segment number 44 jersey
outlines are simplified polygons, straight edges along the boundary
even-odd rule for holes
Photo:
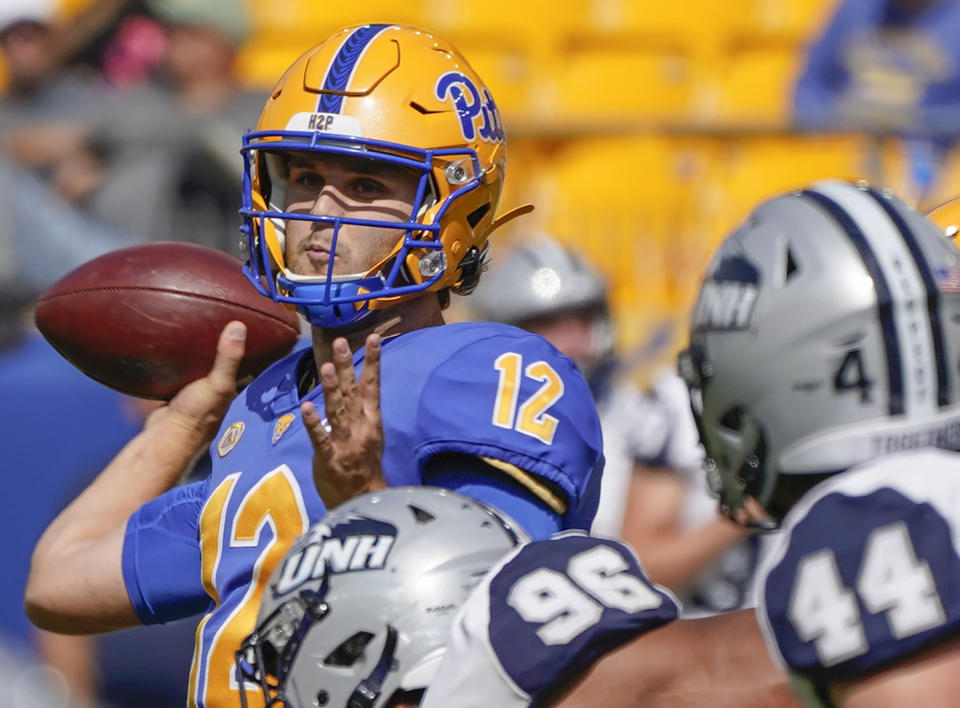
[[[781,542],[771,550],[763,566],[763,592],[757,612],[772,656],[801,678],[821,687],[837,681],[857,679],[895,663],[960,631],[960,557],[955,539],[960,521],[960,454],[934,449],[894,454],[868,462],[827,480],[810,491],[786,517]]]

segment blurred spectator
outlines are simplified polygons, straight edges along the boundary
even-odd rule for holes
[[[807,66],[795,89],[795,118],[802,124],[828,125],[841,121],[852,121],[901,129],[948,124],[960,128],[960,47],[955,40],[960,34],[960,3],[956,0],[843,0],[823,33],[810,48]]]
[[[68,115],[72,121],[97,105],[102,95],[99,91],[100,79],[94,71],[63,72],[60,65],[62,58],[61,41],[54,29],[55,0],[4,0],[0,5],[0,51],[4,55],[8,77],[6,89],[0,100],[0,128],[7,127],[16,121],[43,119],[63,120]]]
[[[960,46],[955,39],[960,35],[960,0],[842,0],[821,36],[810,47],[807,65],[794,90],[794,121],[800,127],[887,130],[905,137],[904,149],[911,171],[909,184],[904,187],[913,200],[923,201],[934,187],[947,153],[960,129]]]
[[[52,55],[55,43],[75,44],[84,37],[97,44],[96,60],[22,71],[23,76],[44,73],[46,80],[31,85],[53,87],[69,82],[74,91],[40,90],[11,92],[0,103],[0,149],[43,178],[66,200],[90,217],[142,240],[181,240],[195,242],[238,254],[239,174],[236,169],[241,134],[254,126],[266,95],[240,89],[233,78],[234,57],[248,30],[244,5],[238,0],[174,0],[134,2],[114,0],[94,6],[54,34],[48,15],[35,13],[29,25],[38,31],[31,37],[37,48],[23,55]],[[10,49],[0,42],[0,52]]]
[[[733,609],[746,603],[756,557],[753,539],[739,545],[746,532],[717,515],[716,501],[708,496],[701,463],[702,455],[684,383],[675,375],[662,378],[651,393],[645,395],[624,378],[613,348],[613,332],[608,308],[606,281],[571,250],[546,236],[523,239],[500,262],[494,261],[470,300],[480,318],[510,323],[543,336],[578,364],[596,398],[603,433],[605,464],[598,512],[591,532],[623,538],[633,545],[652,578],[681,594],[690,614]]]
[[[17,279],[29,290],[38,293],[80,264],[107,251],[136,243],[136,238],[120,230],[111,228],[76,209],[36,176],[0,156],[0,211],[5,217],[0,220],[0,283]]]

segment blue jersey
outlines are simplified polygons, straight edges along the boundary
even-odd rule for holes
[[[124,577],[133,606],[145,624],[207,611],[198,631],[191,677],[191,702],[199,706],[238,705],[238,688],[233,672],[234,651],[254,626],[261,594],[272,571],[294,540],[327,512],[314,487],[312,472],[313,448],[299,416],[298,363],[312,351],[298,351],[267,370],[234,400],[210,449],[213,470],[206,480],[174,490],[145,505],[130,520],[124,545]],[[524,471],[565,497],[561,525],[568,528],[588,528],[596,509],[602,455],[599,423],[587,384],[571,362],[543,339],[512,327],[488,322],[426,328],[384,340],[381,363],[381,406],[385,437],[383,473],[390,486],[423,484],[424,463],[439,452],[477,455]],[[319,386],[305,396],[323,412],[322,390]],[[354,365],[362,366],[363,350],[354,355]],[[250,691],[247,698],[256,706],[257,695]]]
[[[648,580],[631,548],[622,542],[572,531],[521,546],[490,571],[457,616],[446,653],[421,705],[425,708],[456,706],[463,708],[526,708],[543,696],[584,674],[597,659],[628,641],[676,619],[680,608],[672,593]]]
[[[960,494],[960,454],[931,450],[890,455],[841,474],[815,487],[786,518],[783,537],[764,564],[763,592],[757,615],[772,655],[792,672],[820,687],[837,681],[857,679],[894,664],[960,631],[960,556],[955,542],[956,500]]]

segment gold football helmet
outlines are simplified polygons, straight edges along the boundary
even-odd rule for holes
[[[505,172],[505,138],[499,112],[488,89],[460,53],[447,42],[423,30],[404,26],[370,24],[344,29],[300,57],[279,80],[263,110],[256,130],[243,137],[245,166],[242,215],[249,248],[248,278],[269,298],[295,305],[315,327],[342,327],[356,323],[370,311],[443,288],[467,289],[475,282],[491,232],[501,224],[533,207],[519,208],[497,219],[496,212]],[[285,183],[283,157],[293,151],[369,159],[406,167],[420,178],[410,218],[399,222],[285,212],[283,202]],[[333,253],[342,223],[393,229],[398,237],[391,252],[367,272],[333,275]],[[291,273],[284,261],[284,229],[290,219],[323,222],[333,227],[330,263],[324,276]]]

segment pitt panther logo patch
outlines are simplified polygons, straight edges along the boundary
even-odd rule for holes
[[[322,523],[315,526],[294,546],[284,559],[280,577],[273,589],[275,597],[290,592],[307,582],[331,574],[380,569],[384,567],[396,538],[397,529],[392,524],[360,516],[351,516],[331,527]]]
[[[438,79],[435,88],[435,95],[438,99],[451,101],[459,116],[463,137],[468,141],[475,141],[477,134],[484,142],[499,143],[504,142],[505,136],[499,111],[489,91],[485,88],[481,92],[469,77],[459,72],[447,72]]]

